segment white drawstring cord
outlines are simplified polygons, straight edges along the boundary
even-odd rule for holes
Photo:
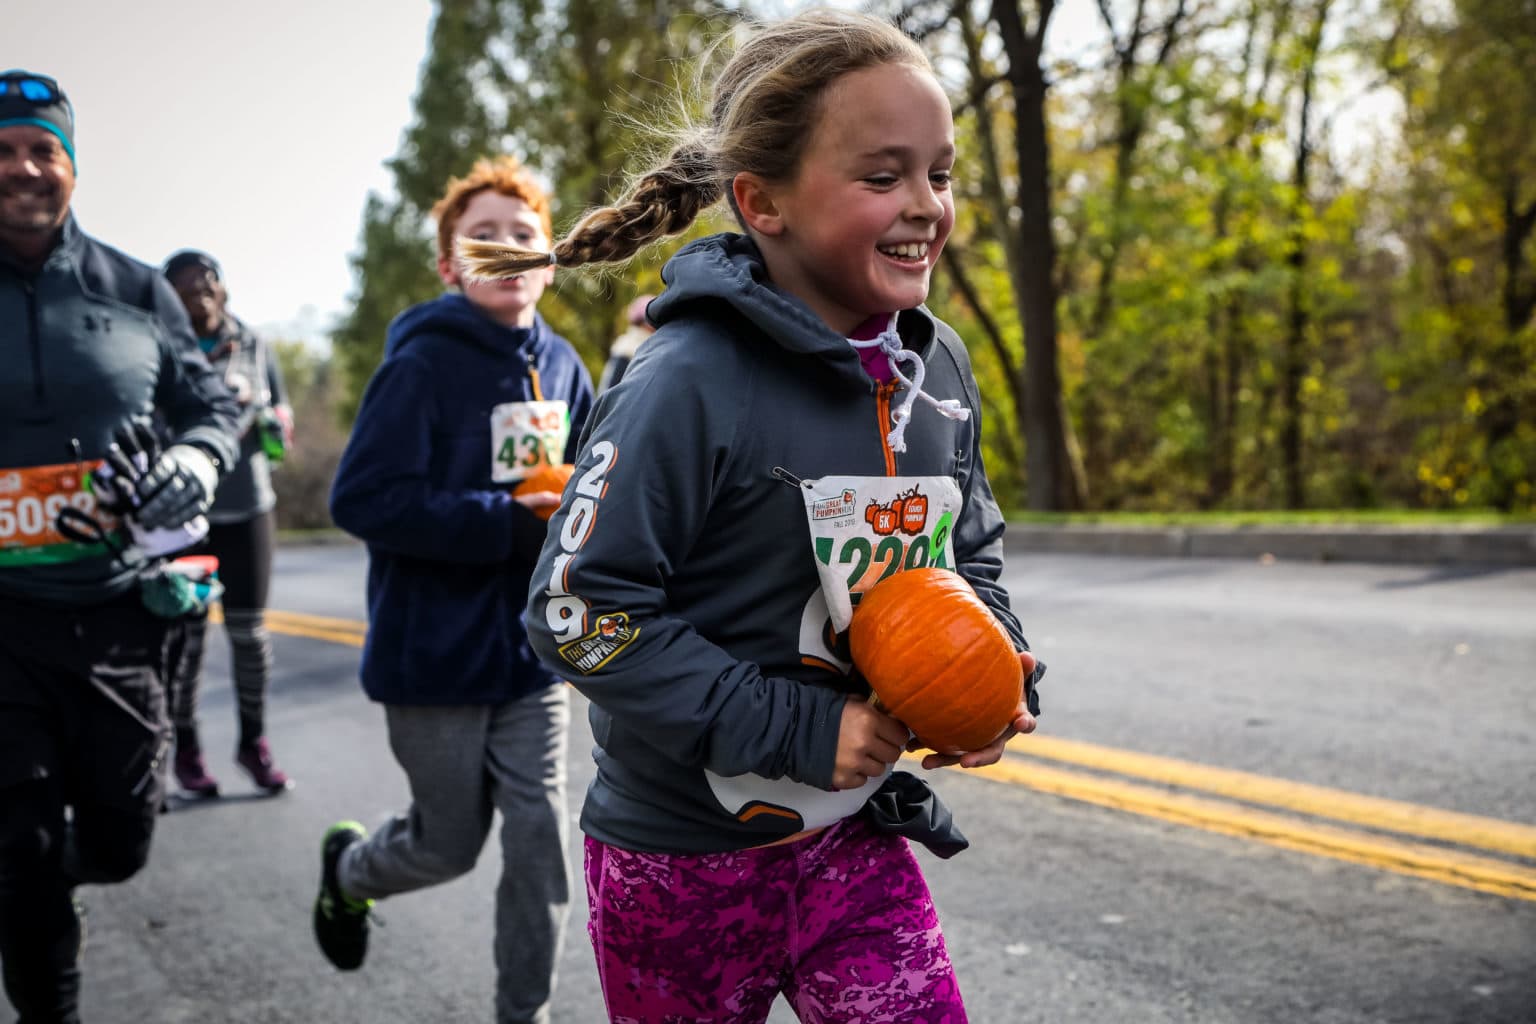
[[[857,349],[864,349],[878,346],[887,356],[892,373],[907,390],[904,400],[891,414],[893,426],[887,437],[892,452],[906,452],[904,434],[915,400],[920,398],[942,415],[952,420],[966,421],[971,411],[956,399],[938,400],[920,389],[927,370],[918,353],[904,349],[897,330],[897,317],[893,314],[886,329],[875,338],[861,341],[849,339],[850,344]],[[902,373],[900,365],[904,361],[913,365],[911,379]]]

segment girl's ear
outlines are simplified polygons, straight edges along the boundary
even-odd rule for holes
[[[437,262],[437,270],[440,278],[445,286],[451,288],[458,287],[460,283],[459,269],[455,260],[448,257],[439,256]]]
[[[736,175],[732,181],[732,197],[742,220],[748,228],[759,234],[770,237],[782,234],[785,228],[782,215],[774,199],[770,185],[758,176],[746,171]]]

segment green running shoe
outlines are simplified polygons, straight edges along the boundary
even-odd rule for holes
[[[314,933],[319,947],[328,960],[339,970],[354,970],[360,967],[366,955],[370,911],[374,901],[353,899],[343,891],[339,882],[338,869],[341,855],[352,843],[366,839],[366,830],[360,823],[344,821],[331,826],[322,839],[322,876],[313,914]]]

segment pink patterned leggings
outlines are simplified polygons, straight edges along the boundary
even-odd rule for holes
[[[610,1020],[614,1024],[751,1024],[764,1021],[781,990],[802,1023],[815,1024],[965,1024],[967,1018],[930,894],[905,838],[878,833],[854,817],[798,842],[720,854],[666,855],[630,852],[586,838],[585,861],[590,918],[588,927]]]

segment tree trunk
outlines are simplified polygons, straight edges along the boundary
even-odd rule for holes
[[[1073,444],[1063,401],[1059,367],[1055,245],[1051,216],[1050,155],[1044,108],[1048,85],[1040,63],[1041,46],[1055,0],[1039,0],[1036,31],[1027,31],[1017,0],[995,0],[992,10],[1009,61],[1008,78],[1014,97],[1014,142],[1018,174],[1016,204],[1021,213],[1020,234],[1023,265],[1015,268],[1024,330],[1025,362],[1025,427],[1028,507],[1034,510],[1074,510],[1083,507],[1085,490],[1080,467],[1072,456]]]
[[[1291,276],[1287,331],[1282,352],[1279,383],[1281,408],[1280,443],[1285,504],[1289,509],[1305,508],[1306,500],[1303,455],[1301,392],[1306,363],[1306,338],[1310,326],[1311,314],[1305,277],[1308,266],[1308,245],[1306,233],[1311,145],[1311,116],[1317,63],[1325,23],[1331,0],[1319,0],[1314,21],[1305,41],[1300,99],[1299,122],[1293,178],[1294,193],[1290,251],[1287,260]]]

